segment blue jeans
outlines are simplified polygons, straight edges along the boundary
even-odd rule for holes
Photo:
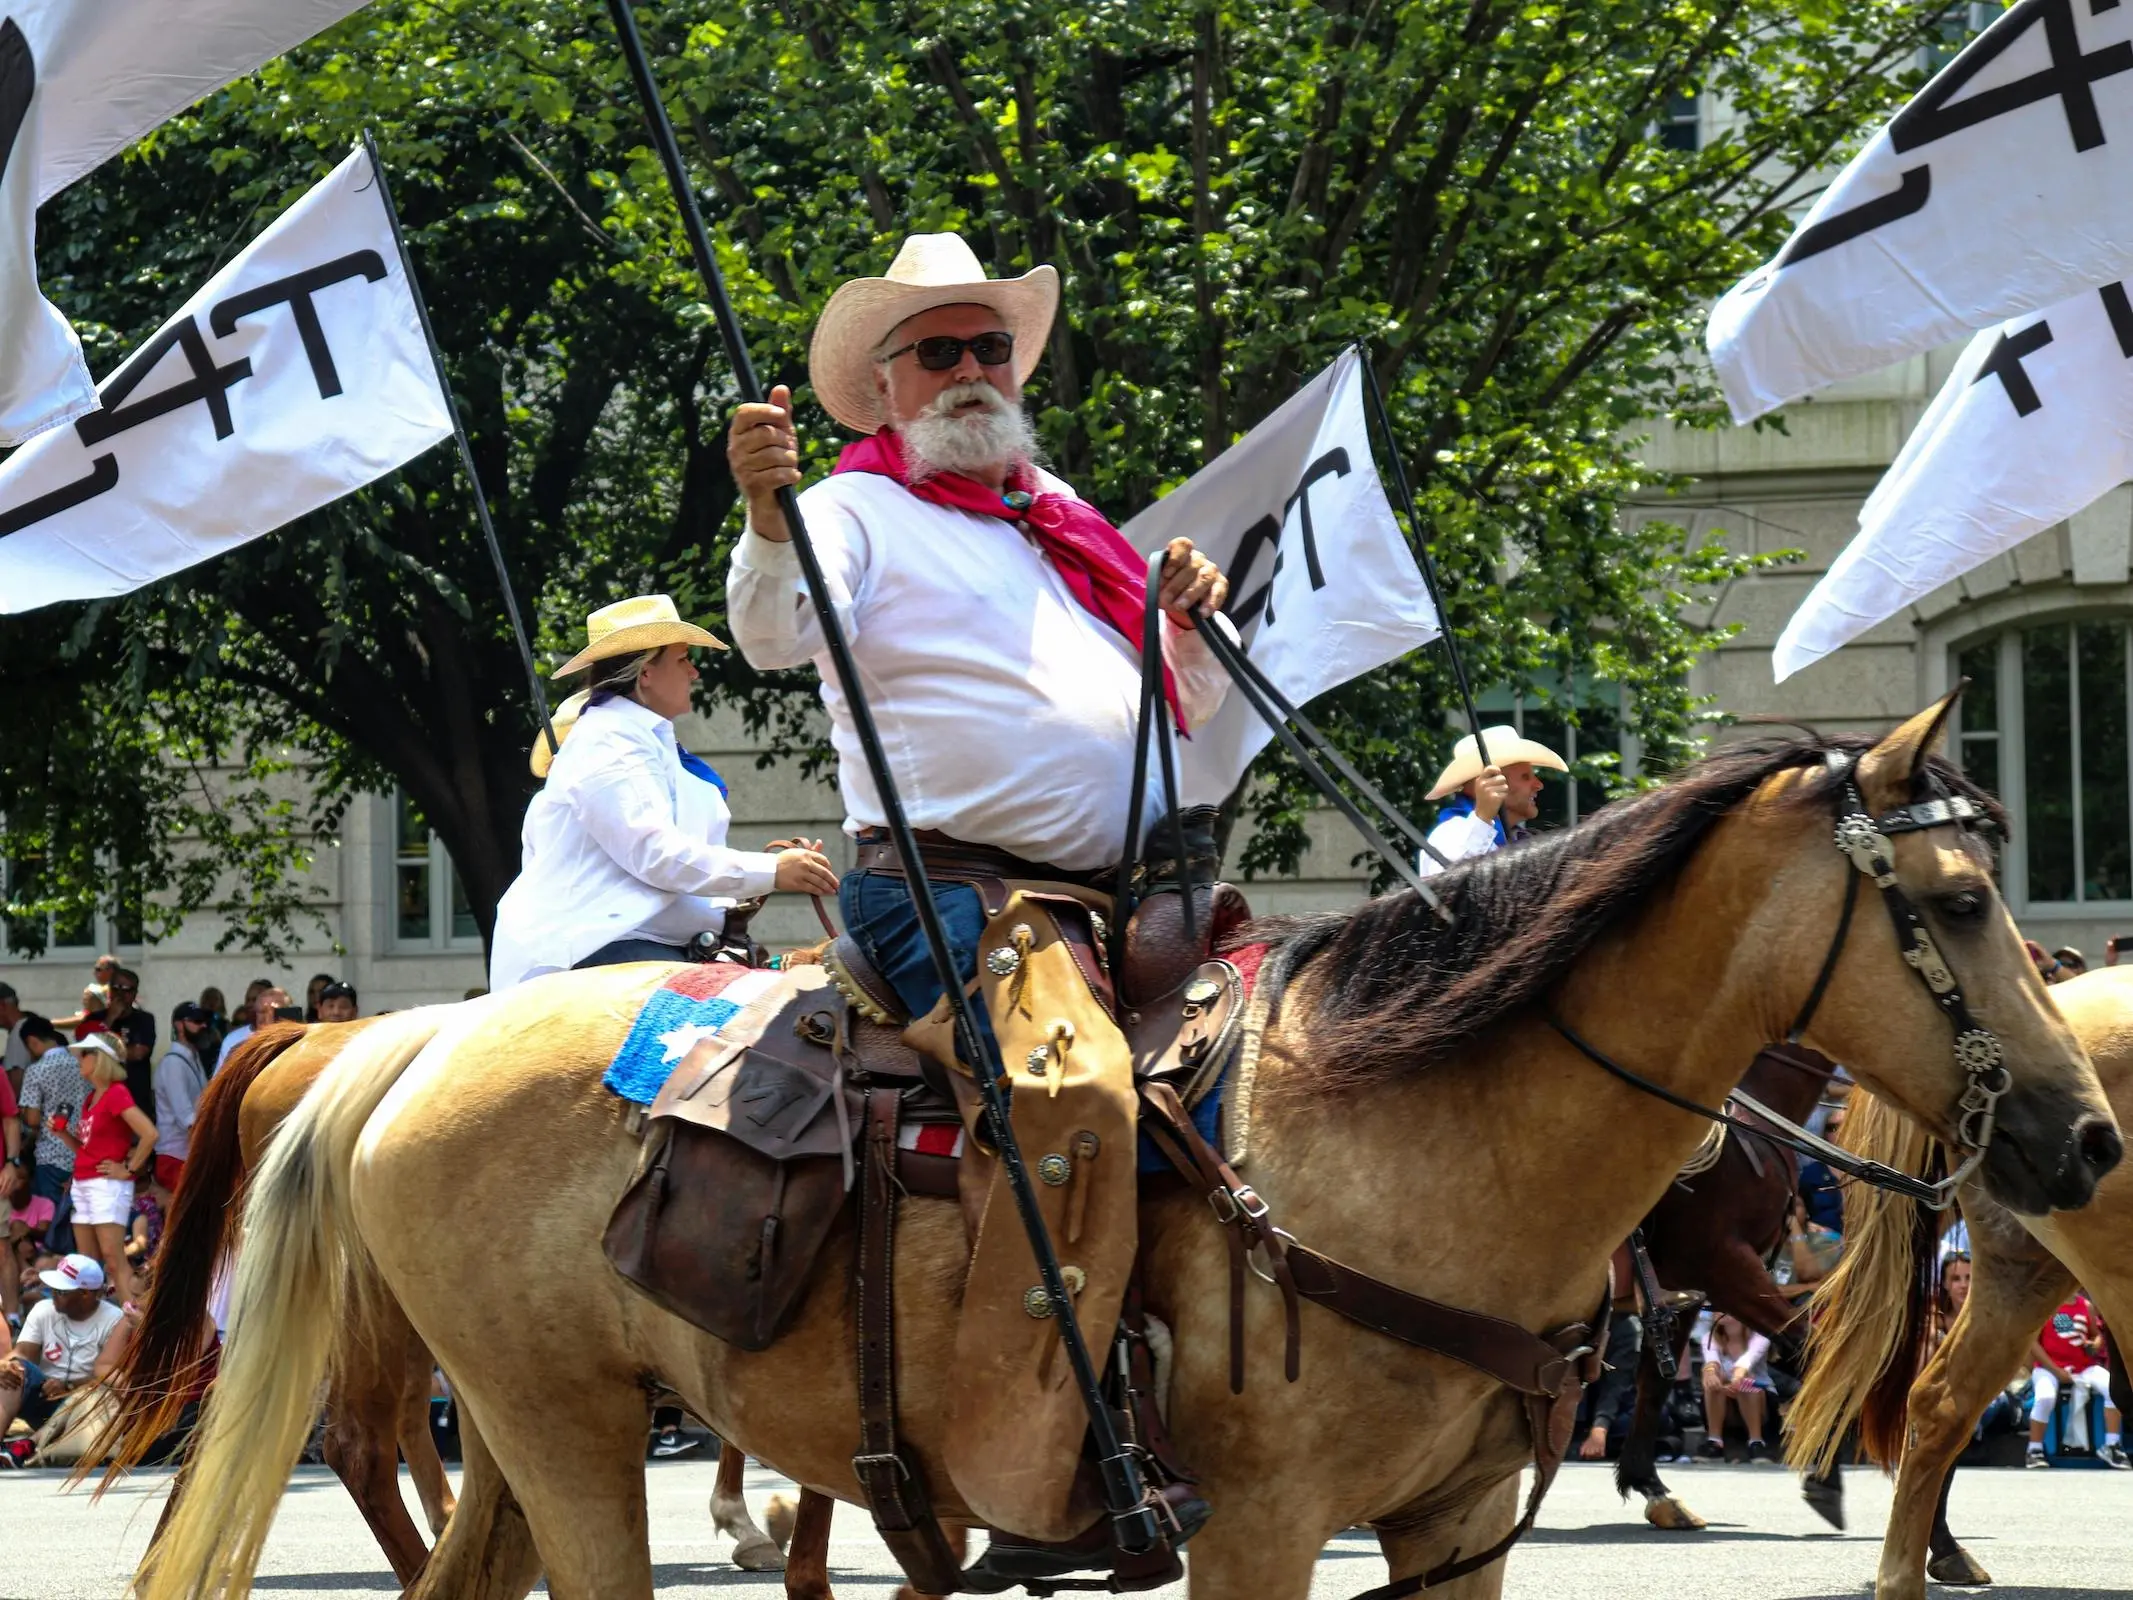
[[[18,1416],[32,1431],[41,1428],[64,1402],[65,1398],[50,1399],[40,1393],[47,1377],[36,1363],[25,1360],[23,1364],[25,1369]]]
[[[54,1216],[46,1231],[44,1248],[54,1253],[63,1255],[73,1252],[75,1241],[71,1225],[72,1203],[72,1167],[40,1165],[33,1169],[30,1194],[51,1199],[54,1206]]]
[[[845,874],[839,888],[840,909],[845,927],[883,978],[895,989],[913,1020],[925,1016],[943,995],[908,883],[903,876],[862,871]],[[966,884],[934,883],[931,893],[959,975],[966,983],[975,975],[986,919],[978,889]],[[987,1009],[980,1002],[973,1007],[978,1028],[997,1050]]]

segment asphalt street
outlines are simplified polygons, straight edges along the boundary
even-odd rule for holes
[[[1661,1534],[1616,1500],[1606,1470],[1576,1463],[1565,1468],[1537,1527],[1510,1560],[1504,1594],[1511,1600],[1644,1600],[1654,1595],[1751,1600],[1857,1600],[1870,1583],[1889,1494],[1878,1474],[1852,1474],[1850,1532],[1829,1531],[1801,1502],[1791,1475],[1775,1468],[1708,1466],[1666,1468],[1677,1492],[1712,1522],[1703,1534]],[[2018,1600],[2072,1600],[2133,1594],[2133,1474],[2092,1470],[1980,1471],[1958,1477],[1952,1504],[1953,1525],[1998,1581],[1992,1593]],[[0,1473],[0,1600],[117,1600],[154,1526],[168,1475],[152,1471],[93,1505],[85,1492],[61,1494],[58,1473]],[[261,1565],[258,1592],[370,1598],[397,1588],[344,1492],[324,1469],[304,1468],[292,1483]],[[649,1468],[652,1555],[661,1596],[778,1595],[777,1579],[734,1570],[706,1512],[714,1462],[696,1456]],[[831,1563],[840,1600],[886,1600],[895,1590],[892,1564],[857,1509],[839,1509]],[[1383,1581],[1385,1570],[1368,1535],[1352,1533],[1336,1539],[1320,1561],[1313,1600],[1343,1600]],[[783,1481],[752,1469],[750,1503],[757,1511]]]

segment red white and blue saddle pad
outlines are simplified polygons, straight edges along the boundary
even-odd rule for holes
[[[714,1036],[748,1004],[784,983],[788,975],[777,970],[749,968],[723,962],[681,966],[651,992],[603,1079],[606,1088],[634,1104],[650,1106],[670,1075],[700,1040]]]

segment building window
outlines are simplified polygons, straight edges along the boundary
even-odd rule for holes
[[[1671,95],[1657,125],[1658,140],[1664,148],[1693,153],[1701,147],[1701,100],[1698,94],[1691,92]]]
[[[479,946],[479,932],[461,879],[440,840],[411,798],[401,791],[394,796],[395,846],[393,881],[394,944],[400,949],[446,949]]]
[[[1508,721],[1523,734],[1560,753],[1572,768],[1568,782],[1556,774],[1545,774],[1535,826],[1549,828],[1572,825],[1607,803],[1609,783],[1626,767],[1619,702],[1606,703],[1597,686],[1588,686],[1578,705],[1575,725],[1560,702],[1499,691],[1481,696],[1476,703],[1485,723]]]
[[[2010,810],[2013,838],[2007,864],[2010,897],[2027,904],[2133,904],[2133,739],[2129,739],[2129,705],[2133,705],[2133,637],[2124,618],[2080,618],[2018,628],[1957,651],[1956,672],[1972,681],[1958,709],[1960,762],[1970,778],[2001,796]]]
[[[77,909],[60,914],[16,915],[12,909],[38,899],[42,857],[27,854],[0,862],[0,905],[9,908],[0,919],[0,949],[20,959],[31,959],[30,952],[39,951],[46,956],[61,955],[75,961],[85,953],[138,947],[144,942],[143,921],[137,895],[124,891],[118,916]]]

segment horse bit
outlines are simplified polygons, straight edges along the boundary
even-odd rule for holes
[[[1788,1120],[1737,1088],[1728,1098],[1774,1126],[1759,1127],[1679,1095],[1619,1065],[1551,1014],[1547,1020],[1567,1041],[1609,1072],[1647,1093],[1710,1120],[1770,1138],[1854,1178],[1944,1210],[1954,1203],[1958,1187],[1981,1163],[1995,1131],[1998,1102],[2012,1085],[2000,1040],[1974,1018],[1954,974],[1894,871],[1892,836],[1950,825],[1983,832],[1993,826],[1990,813],[1967,797],[1948,793],[1936,778],[1929,781],[1942,793],[1875,817],[1868,811],[1856,779],[1858,755],[1831,751],[1826,762],[1837,783],[1838,816],[1832,842],[1857,871],[1847,878],[1844,906],[1829,950],[1788,1039],[1797,1044],[1819,1007],[1847,941],[1862,877],[1879,888],[1902,954],[1954,1029],[1953,1052],[1966,1077],[1957,1109],[1956,1138],[1967,1155],[1955,1172],[1934,1183],[1848,1152]]]

